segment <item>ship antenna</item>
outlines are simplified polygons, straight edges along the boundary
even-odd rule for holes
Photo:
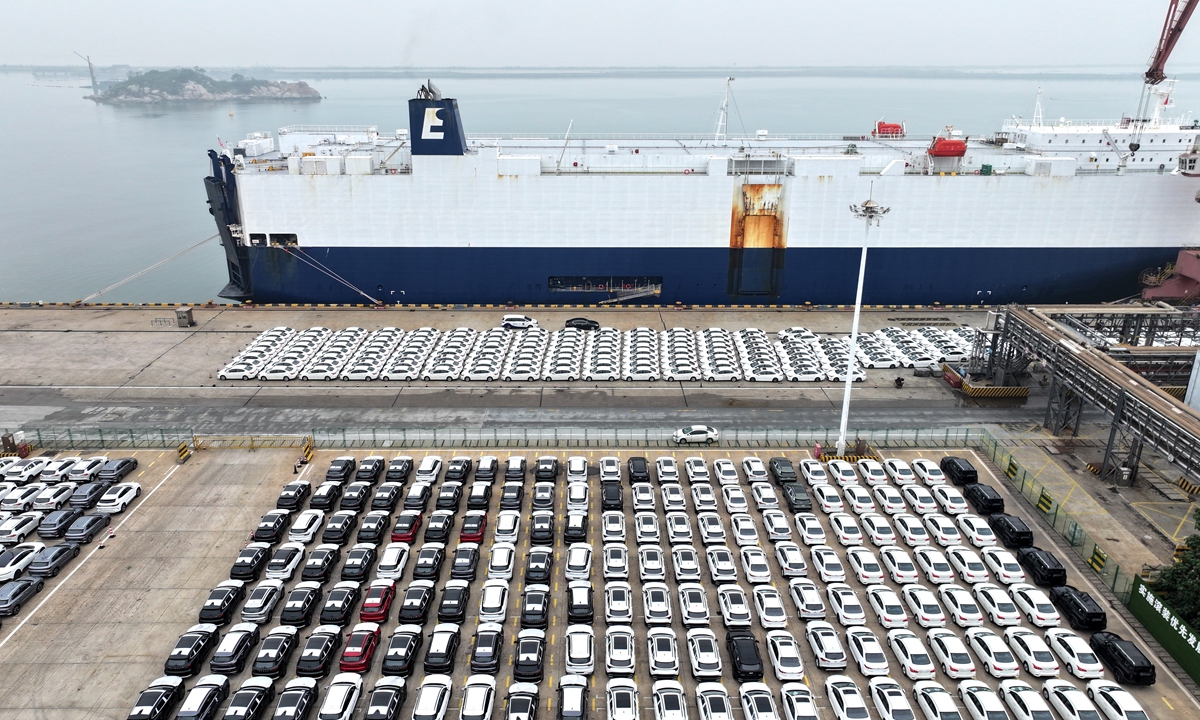
[[[728,108],[731,90],[731,84],[735,78],[727,76],[725,85],[724,96],[720,109],[714,135],[714,139],[716,143],[723,143],[726,139],[726,133],[728,113]]]
[[[569,137],[573,123],[573,118],[569,123],[567,130],[564,137],[564,143],[556,164],[556,174],[561,173],[561,164],[569,143]]]
[[[1042,107],[1043,90],[1039,87],[1037,92],[1035,104],[1034,114],[1032,122],[1032,126],[1041,126],[1043,123],[1043,105]]]

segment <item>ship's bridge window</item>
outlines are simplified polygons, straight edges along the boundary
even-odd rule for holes
[[[270,233],[270,243],[273,245],[297,245],[297,235],[293,233]]]

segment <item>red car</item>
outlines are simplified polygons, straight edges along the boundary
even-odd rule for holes
[[[398,516],[392,531],[391,538],[392,542],[400,542],[413,543],[422,524],[423,520],[423,515],[420,511],[412,510],[405,510]]]
[[[365,622],[381,623],[386,622],[395,594],[395,584],[393,580],[387,579],[378,579],[371,582],[360,610],[360,619]]]
[[[483,510],[474,510],[466,512],[460,531],[460,542],[483,542],[484,533],[487,525],[487,513]]]
[[[377,623],[359,623],[353,629],[345,644],[339,666],[340,672],[364,673],[369,670],[373,655],[380,642],[380,629]]]

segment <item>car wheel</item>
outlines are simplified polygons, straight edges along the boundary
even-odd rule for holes
[[[12,606],[11,611],[11,615],[18,615],[21,609],[21,604],[17,604]]]
[[[269,381],[266,375],[264,374],[265,375],[260,375],[258,379],[263,382]]]
[[[127,503],[122,503],[119,508],[118,513],[122,513],[126,510],[127,506]]]
[[[1048,689],[1044,688],[1041,690],[1042,697],[1048,700],[1049,698],[1049,694]]]
[[[709,382],[715,382],[715,377],[709,376],[711,377],[706,378],[706,381]]]
[[[610,377],[609,380],[609,382],[613,382],[617,379],[614,377]]]
[[[60,568],[56,567],[54,568],[53,568],[50,574],[50,577],[56,577],[58,576],[60,572]]]
[[[44,581],[40,580],[39,580],[35,587],[35,592],[40,592],[43,590],[44,586]]]
[[[710,438],[711,439],[706,439],[705,444],[707,445],[711,445],[715,443],[715,440]]]
[[[85,538],[84,542],[86,543],[90,543],[92,542],[94,537],[92,534],[88,534]]]
[[[422,379],[427,382],[431,380],[430,376],[426,375],[422,377]]]
[[[73,558],[78,556],[80,551],[79,547],[75,546],[73,550],[72,555]]]

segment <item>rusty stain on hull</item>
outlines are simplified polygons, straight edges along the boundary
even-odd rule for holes
[[[744,184],[735,188],[730,229],[730,249],[760,248],[765,249],[786,249],[785,220],[782,200],[783,184]]]

